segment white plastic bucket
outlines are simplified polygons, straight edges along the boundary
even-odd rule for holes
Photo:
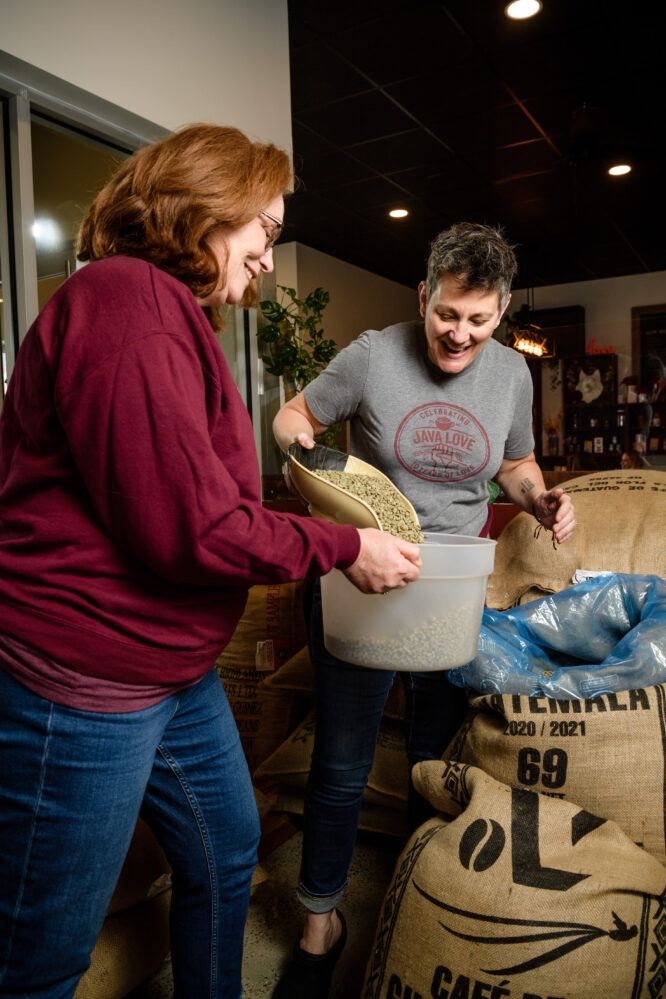
[[[493,569],[496,542],[492,539],[445,534],[430,534],[424,544],[420,545],[422,561],[419,580],[385,594],[363,594],[338,570],[333,570],[321,579],[325,646],[329,652],[344,661],[375,668],[408,671],[447,670],[468,663],[476,654],[488,578]]]

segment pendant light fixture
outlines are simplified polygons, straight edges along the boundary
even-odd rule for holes
[[[534,288],[527,290],[527,300],[515,318],[507,324],[514,338],[512,347],[524,355],[542,359],[553,357],[553,353],[549,348],[546,337],[539,326],[530,320],[534,313]]]

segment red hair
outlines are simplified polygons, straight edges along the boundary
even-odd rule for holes
[[[94,200],[80,228],[76,255],[80,261],[96,260],[119,254],[145,259],[184,282],[197,297],[207,297],[225,278],[207,245],[208,237],[222,226],[239,227],[252,220],[273,200],[293,185],[293,175],[287,154],[276,146],[252,141],[238,129],[208,124],[193,124],[137,151],[123,163]],[[223,326],[219,314],[206,309],[213,326],[218,329]]]

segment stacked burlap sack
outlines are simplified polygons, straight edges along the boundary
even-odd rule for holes
[[[481,639],[477,658],[455,674],[469,677],[471,711],[444,756],[476,766],[505,783],[562,797],[620,825],[628,836],[666,864],[666,766],[666,627],[664,621],[666,562],[666,474],[649,471],[615,471],[584,476],[562,485],[574,500],[578,527],[571,540],[556,550],[543,536],[534,541],[534,519],[522,514],[507,526],[497,544],[495,570],[489,582],[489,606],[499,607],[505,615],[489,610],[483,616],[499,643],[504,617],[515,618],[513,656],[486,656]],[[612,572],[575,586],[571,581],[578,570]],[[527,660],[543,656],[544,662],[531,671],[523,665],[523,645]],[[568,650],[573,654],[569,665],[558,669],[556,655]],[[511,609],[501,607],[500,593],[512,600]],[[527,595],[539,594],[526,604]],[[492,666],[498,671],[491,682]]]
[[[302,607],[302,583],[251,586],[245,609],[232,638],[217,661],[216,668],[226,692],[240,735],[241,741],[251,774],[280,745],[309,710],[309,699],[303,697],[298,689],[278,689],[267,686],[263,681],[282,667],[307,642]]]
[[[424,824],[410,839],[399,859],[383,905],[365,979],[363,999],[396,999],[436,997],[442,999],[657,999],[664,994],[666,975],[666,868],[634,843],[613,823],[592,814],[573,803],[501,784],[477,768],[446,761],[430,761],[416,765],[413,775],[417,789],[443,814]]]
[[[487,607],[502,610],[567,588],[577,570],[585,570],[666,575],[666,474],[660,471],[644,470],[616,470],[580,476],[559,485],[572,497],[579,527],[565,544],[554,550],[550,533],[543,531],[534,539],[535,522],[533,517],[525,513],[518,514],[502,531],[496,548],[494,570],[489,578],[486,599]]]
[[[599,472],[562,485],[573,496],[579,526],[574,538],[555,552],[549,536],[534,537],[534,519],[520,514],[501,534],[488,590],[488,607],[531,613],[542,638],[550,632],[556,652],[549,648],[531,677],[520,661],[520,641],[515,646],[516,658],[491,675],[487,660],[479,670],[462,669],[488,689],[471,691],[469,716],[441,760],[418,765],[412,775],[417,787],[443,814],[418,830],[402,853],[387,895],[367,973],[364,999],[471,996],[576,999],[631,999],[666,996],[666,675],[666,630],[655,615],[644,626],[638,682],[632,683],[626,657],[617,656],[622,669],[601,669],[596,691],[592,677],[598,661],[587,672],[590,696],[545,696],[549,683],[567,672],[557,667],[568,634],[554,622],[555,594],[575,598],[580,589],[571,583],[577,569],[624,575],[630,604],[635,591],[657,594],[645,614],[663,597],[666,571],[666,477],[661,472]],[[621,644],[623,626],[636,626],[642,607],[629,608],[615,604],[618,620],[604,619]],[[590,649],[599,638],[600,620],[592,614],[584,643]],[[582,588],[588,594],[604,587],[604,576]],[[614,672],[626,683],[613,688]],[[613,616],[612,600],[604,612]],[[517,686],[510,686],[512,667]]]

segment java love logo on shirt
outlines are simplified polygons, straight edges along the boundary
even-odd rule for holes
[[[488,463],[490,447],[486,432],[476,418],[462,407],[447,404],[433,403],[412,410],[401,423],[396,434],[395,445],[396,454],[402,465],[412,474],[430,481],[450,482],[459,481],[478,475]]]

